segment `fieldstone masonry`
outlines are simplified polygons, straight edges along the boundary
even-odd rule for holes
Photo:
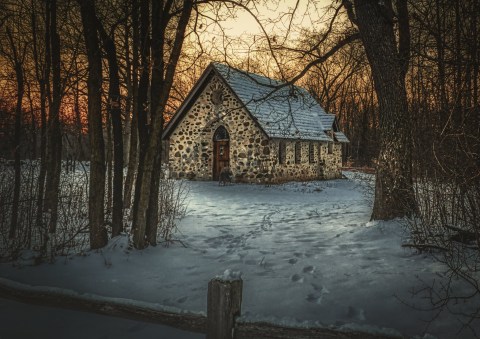
[[[198,180],[212,180],[214,161],[214,147],[213,136],[218,127],[224,126],[229,134],[230,166],[235,182],[268,183],[277,183],[286,181],[297,180],[331,179],[340,177],[341,157],[341,143],[332,143],[329,154],[329,145],[325,142],[313,141],[314,153],[314,161],[310,164],[309,151],[309,141],[301,140],[284,139],[286,146],[286,159],[285,164],[279,164],[278,156],[280,139],[270,139],[259,126],[252,115],[245,109],[221,78],[214,75],[185,115],[170,135],[169,140],[169,167],[171,178],[186,178]],[[295,142],[301,142],[301,164],[295,164]]]

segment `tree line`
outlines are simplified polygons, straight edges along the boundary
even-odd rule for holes
[[[480,259],[480,69],[479,0],[351,0],[333,1],[329,4],[316,0],[295,1],[285,9],[276,1],[226,0],[41,0],[18,0],[0,2],[0,240],[2,257],[13,259],[26,249],[39,251],[41,257],[61,254],[65,245],[79,238],[88,240],[84,248],[99,249],[106,245],[109,238],[130,230],[133,246],[138,249],[156,245],[163,238],[171,237],[171,230],[158,230],[165,210],[177,196],[170,186],[162,186],[162,129],[210,61],[220,61],[239,68],[283,80],[285,87],[296,83],[307,88],[328,112],[335,113],[350,142],[344,153],[348,165],[373,167],[376,173],[371,219],[391,219],[405,216],[408,223],[408,243],[403,245],[422,251],[437,251],[435,256],[449,268],[448,281],[440,287],[426,286],[426,297],[431,298],[433,307],[443,307],[456,300],[474,300],[480,293],[478,266]],[[234,36],[228,34],[224,24],[241,12],[250,15],[259,28],[259,34]],[[459,277],[471,286],[471,295],[456,295],[451,285]],[[275,17],[265,17],[261,5],[279,7]],[[466,327],[479,315],[478,306],[467,315]]]
[[[132,231],[135,247],[140,248],[157,243],[161,141],[165,110],[171,111],[169,99],[186,36],[191,33],[193,6],[198,13],[198,4],[191,1],[110,1],[104,2],[47,0],[4,2],[1,6],[1,59],[4,71],[2,75],[2,138],[7,146],[2,156],[14,161],[14,179],[10,205],[8,238],[13,239],[25,236],[19,219],[20,189],[23,184],[21,158],[38,159],[35,193],[35,221],[30,228],[43,229],[41,247],[46,247],[50,238],[56,233],[60,203],[59,188],[63,168],[62,160],[88,160],[88,220],[91,249],[104,247],[108,240],[106,224],[111,225],[110,236],[114,237],[124,231],[124,210],[131,209]],[[104,219],[107,210],[110,220]],[[128,171],[124,179],[124,166]],[[15,126],[10,133],[11,122]]]
[[[469,192],[478,185],[479,117],[479,66],[478,1],[442,0],[340,1],[323,8],[315,1],[298,2],[276,18],[265,19],[252,1],[166,1],[20,0],[0,4],[1,64],[2,156],[14,160],[8,235],[12,239],[21,233],[18,210],[22,180],[21,158],[38,159],[38,173],[35,178],[34,228],[46,228],[44,245],[57,228],[62,161],[89,160],[88,219],[91,249],[102,248],[110,237],[125,231],[126,210],[129,214],[134,246],[140,249],[157,243],[159,183],[161,176],[163,126],[210,60],[215,60],[305,86],[329,112],[335,113],[351,141],[345,150],[346,160],[355,165],[376,167],[376,184],[372,218],[379,219],[421,215],[425,198],[419,194],[416,183],[434,179],[457,182],[459,190]],[[245,11],[255,18],[261,33],[256,36],[229,37],[221,28],[223,21]],[[206,41],[207,27],[220,27],[221,36],[216,43]],[[309,28],[297,23],[312,10],[320,13]],[[241,55],[231,48],[235,44],[245,46]],[[478,191],[471,196],[473,206],[478,203]],[[308,9],[300,12],[301,3]]]

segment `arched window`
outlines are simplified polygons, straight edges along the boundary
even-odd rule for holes
[[[215,132],[214,135],[213,139],[214,141],[229,140],[229,134],[225,127],[223,126],[219,126]]]
[[[285,164],[286,162],[286,145],[285,141],[280,141],[279,143],[278,156],[278,160],[279,164]]]

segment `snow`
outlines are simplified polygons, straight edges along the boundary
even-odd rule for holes
[[[239,271],[233,271],[229,269],[226,269],[223,274],[224,275],[218,275],[216,278],[220,280],[228,282],[229,281],[241,280],[242,273]]]
[[[323,132],[331,129],[336,115],[326,113],[314,98],[305,89],[293,85],[275,89],[285,83],[256,74],[238,70],[220,63],[213,63],[214,68],[218,71],[252,115],[256,117],[263,130],[271,137],[276,138],[301,139],[324,141],[333,141]]]
[[[370,204],[368,195],[369,177],[345,173],[349,179],[288,184],[267,187],[260,185],[238,184],[220,186],[215,182],[186,182],[190,187],[188,214],[181,220],[175,242],[168,247],[159,246],[140,251],[132,249],[125,234],[111,240],[106,248],[76,256],[60,257],[52,264],[29,266],[21,262],[0,265],[0,277],[26,284],[72,290],[76,293],[120,299],[133,303],[148,303],[194,312],[205,312],[208,281],[216,277],[232,279],[241,275],[243,286],[242,320],[266,321],[292,326],[315,326],[422,337],[431,335],[439,338],[474,337],[468,329],[461,331],[461,319],[447,312],[434,312],[424,294],[413,295],[425,285],[438,284],[448,278],[446,268],[432,257],[400,246],[407,236],[403,220],[370,222]],[[471,311],[476,303],[460,303],[451,306],[454,311]],[[458,281],[453,286],[457,292],[468,292],[467,286]],[[478,331],[480,323],[474,322],[470,325]]]

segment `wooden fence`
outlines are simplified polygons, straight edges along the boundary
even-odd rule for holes
[[[317,327],[313,328],[300,328],[283,326],[262,322],[238,321],[241,311],[243,283],[240,278],[231,279],[215,278],[210,281],[208,286],[207,307],[207,315],[167,309],[148,303],[133,302],[129,300],[118,298],[109,298],[60,289],[32,286],[14,282],[0,278],[0,297],[47,306],[57,307],[78,310],[154,323],[161,324],[188,331],[206,334],[206,339],[311,339],[315,338],[330,339],[361,339],[397,338],[393,336],[355,331],[348,331]]]

